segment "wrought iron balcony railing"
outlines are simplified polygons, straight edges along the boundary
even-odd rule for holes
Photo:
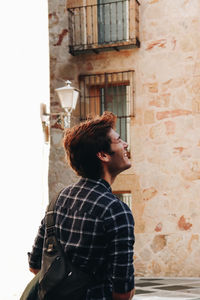
[[[69,45],[69,50],[72,55],[93,51],[97,53],[100,51],[117,50],[136,47],[140,47],[139,36],[139,4],[138,0],[82,0],[82,5],[78,7],[68,7],[69,19],[69,32],[70,36]],[[90,3],[90,5],[86,4]]]

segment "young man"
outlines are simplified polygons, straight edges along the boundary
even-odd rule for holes
[[[64,139],[64,146],[70,165],[81,178],[78,182],[64,189],[59,196],[56,205],[56,234],[58,240],[74,265],[78,266],[83,271],[96,273],[101,280],[93,286],[87,290],[87,293],[83,300],[127,300],[132,299],[134,292],[134,279],[133,256],[134,234],[134,222],[132,214],[127,205],[121,201],[113,194],[110,186],[114,181],[117,175],[132,166],[127,154],[127,143],[122,140],[119,135],[114,129],[116,121],[116,117],[112,113],[106,112],[100,117],[85,122],[67,130]],[[42,249],[45,229],[43,220],[29,258],[30,270],[36,274],[40,268],[41,264]]]

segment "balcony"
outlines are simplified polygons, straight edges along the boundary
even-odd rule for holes
[[[128,49],[138,47],[140,46],[139,37],[139,2],[136,0],[82,0],[80,5],[78,7],[68,6],[69,24],[69,52],[73,55],[90,52],[98,53],[101,51],[106,51],[113,50],[120,51],[120,49]]]

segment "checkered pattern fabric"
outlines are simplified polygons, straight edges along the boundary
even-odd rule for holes
[[[56,205],[56,235],[58,240],[74,265],[78,266],[84,271],[94,272],[101,278],[101,282],[97,285],[89,289],[85,300],[108,300],[112,299],[112,289],[117,293],[125,293],[134,288],[133,250],[134,240],[134,222],[132,214],[128,206],[112,194],[110,185],[104,179],[94,180],[83,178],[75,184],[64,189],[59,196]],[[45,230],[43,220],[39,229],[29,260],[30,267],[35,268],[40,268],[41,262],[42,248]]]

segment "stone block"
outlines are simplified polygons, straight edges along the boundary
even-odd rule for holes
[[[159,124],[152,126],[149,131],[149,136],[154,142],[159,144],[162,143],[166,142],[165,132],[165,128],[164,124],[160,123]]]
[[[181,173],[182,176],[187,180],[192,181],[196,180],[200,180],[200,162],[198,161],[192,161],[188,163],[187,163],[184,168],[182,172]]]
[[[144,124],[151,124],[155,122],[155,114],[153,110],[147,110],[149,111],[145,111],[144,114]]]
[[[158,83],[157,82],[153,82],[148,84],[147,84],[149,92],[152,93],[158,93]]]
[[[189,230],[192,226],[192,224],[186,221],[185,217],[183,216],[181,216],[178,222],[178,226],[180,230]]]
[[[154,197],[157,193],[157,190],[153,187],[149,187],[151,188],[145,189],[143,191],[142,196],[144,201],[147,201]]]
[[[165,93],[167,94],[163,94],[159,95],[149,102],[150,107],[151,106],[160,107],[169,107],[171,95],[170,93]]]
[[[173,135],[175,132],[175,127],[176,129],[175,122],[171,121],[167,121],[165,122],[166,130],[166,135]]]
[[[156,115],[157,119],[160,120],[171,117],[175,117],[189,115],[191,114],[191,111],[179,109],[175,109],[177,110],[168,111],[158,112]]]

